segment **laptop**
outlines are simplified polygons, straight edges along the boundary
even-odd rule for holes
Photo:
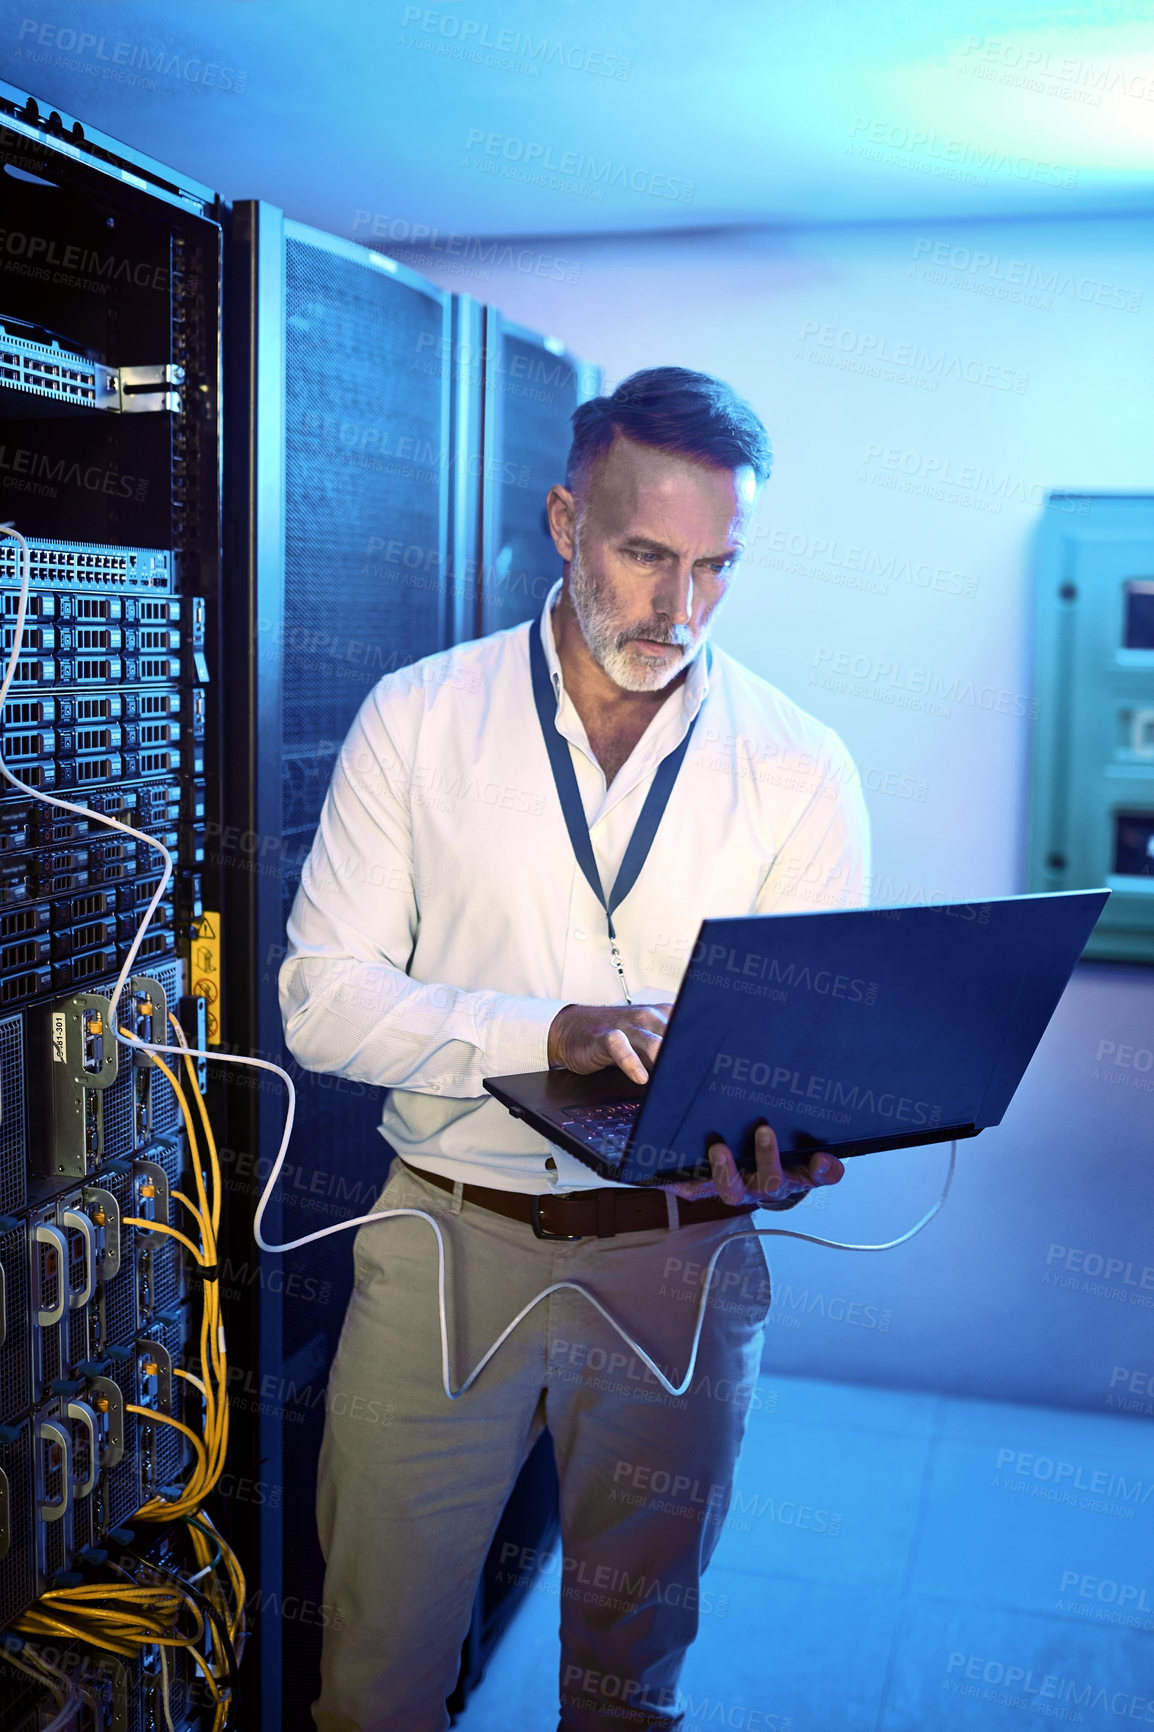
[[[704,920],[649,1081],[638,1086],[615,1066],[584,1077],[561,1069],[485,1079],[484,1088],[548,1141],[574,1155],[602,1177],[640,1186],[709,1176],[707,1144],[721,1136],[743,1170],[754,1171],[753,1132],[763,1122],[774,1127],[784,1164],[800,1164],[819,1148],[844,1157],[971,1137],[1002,1120],[1110,893],[1096,889],[1004,897],[981,902]]]

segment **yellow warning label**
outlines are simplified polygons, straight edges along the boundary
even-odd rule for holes
[[[221,1045],[220,997],[221,993],[221,921],[219,913],[206,911],[194,924],[190,963],[190,993],[204,998],[206,1007],[207,1040],[209,1045]]]

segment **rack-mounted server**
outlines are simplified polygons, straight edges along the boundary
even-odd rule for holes
[[[176,1373],[196,1369],[198,1312],[179,1242],[133,1223],[178,1225],[189,1150],[175,1095],[161,1072],[117,1040],[110,1009],[117,975],[163,873],[159,843],[173,858],[173,877],[146,930],[118,1008],[119,1027],[167,1043],[170,1010],[195,1029],[188,963],[194,922],[218,901],[204,838],[219,812],[220,400],[221,211],[212,190],[0,84],[0,218],[9,236],[33,233],[59,252],[103,261],[100,274],[6,272],[0,287],[0,515],[27,539],[28,598],[18,659],[0,718],[0,750],[24,788],[0,787],[0,1629],[48,1588],[72,1585],[121,1542],[138,1508],[182,1484],[190,1446],[172,1419],[202,1424],[195,1386]],[[88,1690],[82,1724],[96,1731],[163,1726],[163,1689],[153,1656],[121,1661],[73,1643],[60,1664]],[[16,541],[0,536],[0,655],[13,652],[23,565]],[[1,1732],[38,1724],[33,1685],[21,1701],[6,1670],[0,1694]],[[166,1693],[180,1725],[201,1723],[186,1701],[187,1659],[174,1655]],[[137,1549],[168,1546],[165,1528],[141,1530]],[[102,817],[130,825],[144,840],[99,822]],[[78,813],[48,804],[50,796],[88,809]]]

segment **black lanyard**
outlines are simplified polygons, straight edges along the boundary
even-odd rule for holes
[[[530,629],[530,661],[534,699],[561,806],[576,859],[597,900],[605,909],[611,952],[627,1002],[632,1003],[624,973],[612,915],[629,893],[644,865],[669,800],[697,719],[695,714],[682,741],[658,765],[608,898],[603,890],[568,743],[556,727],[557,702],[541,637],[542,629],[552,629],[546,612]]]

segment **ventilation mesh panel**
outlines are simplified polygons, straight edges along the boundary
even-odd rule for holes
[[[0,1214],[12,1212],[25,1202],[26,1164],[22,1018],[17,1014],[0,1019]]]
[[[0,1349],[0,1424],[21,1415],[30,1406],[29,1284],[26,1227],[22,1224],[0,1236],[0,1261],[4,1274],[6,1327],[5,1337]]]
[[[439,354],[443,328],[441,303],[373,269],[292,237],[286,242],[286,555],[283,688],[285,831],[312,834],[336,751],[365,695],[382,675],[440,647],[442,526],[449,476],[447,431],[442,414],[440,370],[421,371],[420,357]],[[390,561],[389,542],[406,551]]]
[[[496,375],[499,481],[495,484],[497,527],[491,542],[493,569],[486,573],[486,625],[489,630],[504,629],[539,614],[547,591],[561,575],[561,562],[548,531],[544,503],[550,486],[563,481],[571,431],[569,418],[577,404],[577,378],[571,363],[550,353],[542,344],[509,332],[501,336],[500,363]]]

